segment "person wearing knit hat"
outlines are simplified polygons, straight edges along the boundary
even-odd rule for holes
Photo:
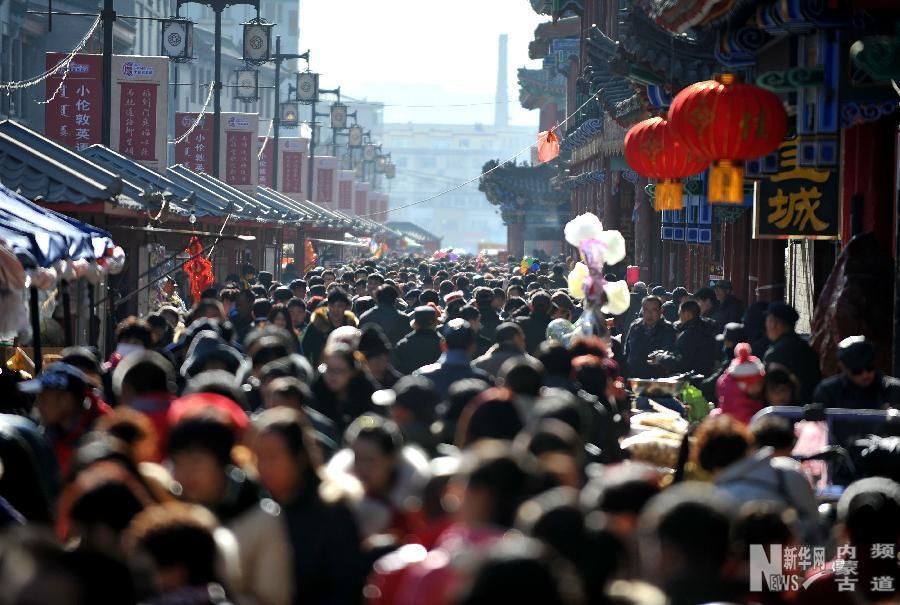
[[[713,413],[727,414],[747,425],[754,415],[764,407],[763,395],[765,372],[765,365],[753,354],[749,343],[741,342],[735,348],[734,358],[725,373],[719,378],[716,389],[718,400],[718,408]]]

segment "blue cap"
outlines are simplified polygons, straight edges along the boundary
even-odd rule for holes
[[[83,389],[89,384],[89,379],[81,370],[70,364],[61,362],[57,362],[50,365],[35,379],[20,383],[18,387],[21,392],[32,394],[39,393],[47,389],[64,390],[75,390],[79,387]]]

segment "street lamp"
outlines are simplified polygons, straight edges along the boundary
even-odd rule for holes
[[[289,127],[296,127],[299,122],[299,108],[297,103],[292,101],[288,101],[280,103],[280,124]]]
[[[349,147],[354,148],[360,148],[363,143],[363,128],[357,125],[350,127],[349,132]]]
[[[334,130],[345,129],[347,126],[347,106],[339,102],[332,104],[330,111],[331,128]]]
[[[256,69],[246,68],[235,70],[237,77],[237,89],[236,98],[246,103],[254,102],[258,100],[258,76],[259,72]]]
[[[191,3],[201,4],[210,7],[215,13],[214,30],[214,49],[213,142],[213,176],[218,178],[220,173],[221,105],[221,91],[223,86],[221,70],[222,50],[222,13],[228,6],[243,5],[249,5],[256,9],[257,19],[259,19],[259,0],[177,0],[177,10],[184,4]],[[112,48],[112,26],[111,21],[107,32],[105,27],[104,36],[104,48]],[[108,7],[113,16],[112,0],[104,0],[104,7]],[[106,136],[106,143],[110,142]],[[104,8],[104,14],[108,10]]]
[[[185,18],[174,17],[161,21],[161,54],[176,63],[185,62],[193,59],[193,22]]]
[[[317,101],[319,90],[318,82],[319,78],[319,74],[306,71],[297,74],[296,79],[297,100],[301,103],[306,104],[312,104]]]
[[[262,65],[270,60],[271,42],[272,30],[275,24],[258,17],[242,24],[243,28],[243,60],[249,64]]]
[[[387,157],[384,155],[377,155],[375,161],[375,172],[378,174],[385,174],[385,169],[387,162]]]
[[[395,178],[396,174],[396,165],[392,162],[388,162],[384,167],[384,174],[387,179],[391,179]]]

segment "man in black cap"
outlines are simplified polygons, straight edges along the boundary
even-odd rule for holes
[[[441,356],[443,339],[436,329],[438,322],[438,314],[435,308],[428,305],[415,307],[410,325],[414,330],[399,341],[393,353],[394,366],[401,374],[410,374],[422,366],[435,362]]]
[[[491,376],[496,378],[505,362],[512,358],[524,357],[531,358],[525,349],[525,335],[520,326],[512,322],[504,322],[498,328],[496,334],[497,344],[493,345],[486,353],[475,360],[474,365],[478,368],[486,372]]]
[[[525,335],[526,345],[526,349],[530,354],[534,354],[540,345],[546,338],[546,332],[548,324],[552,321],[551,312],[552,305],[550,296],[544,291],[538,291],[530,298],[530,314],[526,317],[516,319],[516,323],[520,325]]]
[[[310,325],[305,332],[302,343],[303,353],[315,367],[318,363],[328,335],[337,328],[344,326],[358,327],[358,321],[356,317],[350,310],[350,296],[343,290],[336,287],[328,293],[326,306],[317,308],[313,313],[310,321]]]
[[[436,417],[436,409],[442,400],[430,380],[421,376],[406,376],[401,378],[391,390],[376,391],[371,398],[376,406],[388,408],[389,416],[399,427],[403,435],[405,443],[418,446],[430,455],[435,455],[436,440],[431,432],[431,426]]]
[[[302,279],[295,279],[290,282],[289,287],[292,293],[293,297],[301,299],[305,299],[307,292],[307,282]]]
[[[900,380],[883,374],[875,365],[876,348],[873,342],[861,335],[846,337],[838,344],[837,353],[841,373],[823,380],[815,390],[812,401],[816,403],[822,403],[827,408],[869,409],[900,408]]]
[[[488,374],[472,365],[472,361],[476,348],[475,332],[467,321],[457,318],[448,322],[444,328],[445,350],[437,362],[420,368],[416,373],[430,380],[442,399],[447,396],[450,387],[454,382],[470,378],[477,378],[490,381]]]
[[[362,314],[359,322],[361,326],[369,324],[376,324],[380,326],[394,347],[408,332],[409,318],[398,310],[395,305],[397,299],[399,295],[397,289],[389,285],[381,285],[376,291],[375,296],[376,306]]]
[[[701,316],[716,321],[718,329],[722,329],[724,325],[718,323],[718,302],[714,289],[707,287],[703,287],[694,292],[693,297],[700,306]]]
[[[662,317],[662,303],[657,297],[649,296],[643,300],[641,307],[641,317],[633,322],[629,327],[624,348],[631,378],[651,378],[661,376],[664,368],[657,366],[653,366],[648,363],[648,355],[657,351],[673,351],[676,335],[674,327]]]
[[[475,289],[474,293],[475,303],[481,314],[481,327],[480,334],[493,342],[496,330],[502,321],[498,313],[493,304],[494,298],[494,292],[490,288],[480,287]]]
[[[690,295],[684,287],[678,286],[672,292],[671,299],[665,302],[662,306],[664,318],[671,323],[678,321],[679,310],[681,302]]]
[[[785,366],[795,375],[800,383],[800,402],[804,404],[811,403],[814,389],[821,379],[821,374],[818,355],[811,347],[808,342],[795,332],[795,326],[800,316],[793,307],[782,301],[777,301],[769,304],[766,320],[766,328],[767,336],[771,344],[764,357],[765,366],[775,363]]]
[[[717,330],[715,322],[709,319],[701,317],[698,302],[690,300],[682,302],[679,313],[679,322],[675,325],[676,337],[672,352],[672,359],[665,366],[670,373],[695,372],[706,376],[712,372],[717,358],[716,336]]]
[[[362,332],[359,344],[359,352],[365,356],[366,364],[371,375],[379,383],[382,388],[389,389],[403,376],[393,367],[391,360],[392,345],[380,326],[376,324],[367,324],[361,328]]]
[[[743,315],[744,309],[743,303],[733,294],[731,281],[724,279],[717,282],[715,288],[715,295],[719,305],[714,317],[720,326],[724,327],[727,323],[740,322]]]

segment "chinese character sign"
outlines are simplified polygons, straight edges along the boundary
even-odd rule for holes
[[[274,154],[274,143],[272,138],[258,137],[258,147],[257,154],[261,148],[263,154],[259,156],[258,163],[258,179],[259,185],[269,188],[273,188],[271,167]]]
[[[246,113],[222,113],[222,121],[223,135],[221,139],[221,148],[220,155],[222,163],[220,169],[226,183],[235,187],[250,195],[254,194],[259,181],[258,142],[258,115]],[[272,173],[269,168],[267,172]]]
[[[168,59],[164,57],[150,57],[117,55],[113,57],[112,74],[113,79],[112,106],[117,109],[112,112],[111,142],[119,152],[154,170],[165,167],[167,156],[167,140]]]
[[[339,209],[344,210],[349,210],[352,208],[353,188],[353,183],[349,180],[343,180],[339,182]]]
[[[294,151],[282,151],[281,157],[282,167],[280,178],[282,187],[281,191],[285,193],[301,193],[303,153]]]
[[[360,190],[355,193],[354,206],[354,215],[365,215],[367,210],[367,204],[368,192],[364,190]]]
[[[331,169],[318,169],[316,177],[316,203],[332,204],[333,196],[333,177],[334,171]]]
[[[102,98],[101,81],[102,55],[76,54],[70,63],[65,81],[61,82],[64,74],[62,70],[48,78],[46,82],[46,98],[50,98],[59,89],[53,101],[45,105],[45,136],[71,149],[78,151],[101,142]],[[46,65],[48,70],[54,67],[68,55],[64,53],[52,53],[46,53]]]
[[[246,132],[231,131],[226,133],[226,145],[228,152],[226,159],[226,183],[233,185],[251,185],[251,145],[252,133]]]
[[[120,113],[119,120],[120,126],[118,148],[121,153],[143,163],[156,161],[154,141],[156,130],[156,120],[155,113],[157,86],[153,84],[135,83],[121,83],[121,89],[122,101],[120,105]]]
[[[791,238],[814,239],[838,239],[840,235],[840,202],[839,175],[836,170],[823,170],[797,166],[797,140],[793,139],[782,143],[778,151],[779,168],[777,174],[769,175],[759,181],[754,209],[754,237],[758,239],[784,239]]]
[[[213,120],[211,115],[205,115],[201,121],[187,137],[175,146],[176,162],[196,172],[212,173]],[[199,114],[188,112],[175,112],[175,133],[176,139],[181,138],[197,120]]]

